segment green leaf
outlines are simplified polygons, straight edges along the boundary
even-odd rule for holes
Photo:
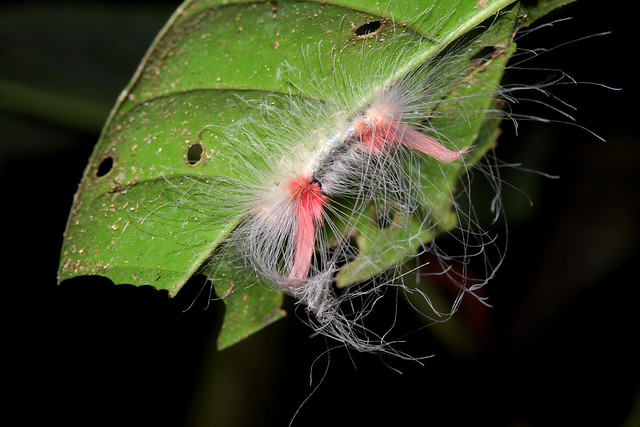
[[[229,347],[286,315],[282,308],[283,294],[274,291],[269,287],[260,283],[259,278],[249,268],[238,268],[226,259],[222,258],[217,262],[208,264],[202,271],[205,275],[217,277],[213,284],[216,293],[225,301],[225,314],[221,330],[217,339],[217,346],[219,350]]]
[[[462,0],[453,8],[448,0],[378,2],[372,1],[323,1],[311,2],[187,1],[180,6],[159,34],[112,111],[80,183],[66,229],[59,272],[59,281],[82,275],[101,275],[118,284],[150,285],[175,295],[190,277],[199,270],[216,271],[215,291],[225,299],[227,309],[219,347],[227,347],[282,316],[281,295],[271,290],[242,265],[223,265],[209,259],[247,214],[239,207],[227,203],[229,194],[238,193],[238,182],[258,178],[244,177],[227,159],[233,155],[245,162],[260,165],[266,160],[243,138],[241,122],[265,120],[255,101],[278,94],[325,103],[335,102],[340,88],[335,75],[355,81],[362,76],[364,60],[379,64],[393,59],[401,66],[390,67],[382,79],[390,85],[416,69],[489,18],[510,5],[514,0],[495,0],[480,8],[477,1]],[[475,144],[478,158],[494,144],[495,131],[487,131],[484,117],[480,115],[470,120],[434,123],[461,146]],[[468,76],[468,84],[452,90],[451,97],[464,90],[474,99],[469,107],[484,111],[495,101],[490,97],[474,97],[498,82],[512,48],[506,48],[481,74]],[[423,236],[405,251],[389,258],[389,252],[364,242],[374,242],[381,233],[371,224],[361,224],[361,256],[376,259],[381,267],[394,265],[409,257],[418,246],[433,237],[433,232]],[[515,13],[501,15],[469,54],[469,59],[484,46],[508,45],[516,28]],[[428,213],[440,219],[440,232],[456,225],[447,199],[434,196]],[[371,277],[380,271],[363,271],[357,258],[340,273],[338,281],[341,286]],[[458,178],[461,168],[454,165],[428,178],[450,189]],[[374,37],[358,37],[358,27],[373,22],[381,24]],[[371,99],[354,99],[355,112]],[[383,236],[386,241],[403,238],[391,231]],[[265,123],[266,133],[279,123]]]

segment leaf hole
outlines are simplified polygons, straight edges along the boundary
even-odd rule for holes
[[[380,29],[382,25],[382,21],[372,21],[362,25],[358,27],[353,30],[356,36],[362,38],[366,38],[371,37]]]
[[[98,166],[97,170],[96,171],[96,177],[102,177],[106,175],[112,170],[114,165],[114,161],[113,157],[110,156],[103,159]]]
[[[199,164],[203,160],[204,156],[204,147],[202,143],[192,143],[188,148],[186,154],[186,159],[187,163],[191,166],[195,166]]]

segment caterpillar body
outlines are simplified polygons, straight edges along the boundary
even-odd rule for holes
[[[475,103],[509,91],[496,85],[474,94],[469,93],[475,73],[482,72],[493,62],[499,62],[495,70],[504,71],[503,62],[508,56],[504,47],[484,57],[470,60],[467,41],[390,84],[383,79],[390,71],[378,69],[363,56],[363,77],[344,92],[344,82],[332,83],[322,82],[324,92],[333,91],[332,103],[276,95],[260,100],[240,100],[250,106],[251,117],[238,121],[238,129],[226,135],[232,153],[237,146],[259,150],[259,168],[247,164],[246,155],[231,156],[228,161],[243,157],[241,176],[248,178],[233,185],[241,194],[243,216],[222,252],[228,258],[236,259],[237,269],[249,269],[276,290],[292,296],[308,311],[310,322],[315,330],[360,351],[379,351],[397,353],[383,336],[368,329],[364,320],[386,287],[396,287],[404,292],[419,293],[431,305],[428,296],[404,284],[401,264],[424,252],[423,245],[440,233],[455,229],[464,247],[457,262],[465,266],[473,252],[482,257],[487,256],[486,246],[494,244],[475,220],[474,213],[459,206],[456,169],[470,180],[472,165],[484,152],[474,153],[474,139],[458,142],[429,123],[444,114],[462,114],[467,121],[500,120],[502,112],[489,108],[473,111]],[[481,287],[485,280],[471,280],[463,274],[453,279],[460,290],[455,306],[464,295]],[[401,59],[405,62],[408,50],[402,50],[379,66],[387,68]],[[377,283],[354,285],[357,278],[377,276]],[[434,269],[434,274],[447,274],[447,266]],[[213,281],[219,256],[212,259]],[[454,105],[463,112],[442,113]],[[454,260],[452,256],[439,252],[440,259]],[[488,276],[495,271],[487,262]]]

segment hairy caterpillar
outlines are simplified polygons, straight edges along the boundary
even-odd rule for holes
[[[356,258],[355,248],[349,243],[349,236],[355,233],[366,215],[393,215],[387,228],[396,230],[392,240],[383,236],[371,242],[381,249],[380,257],[384,257],[387,251],[404,251],[421,242],[420,235],[428,233],[435,227],[432,219],[421,218],[421,204],[429,203],[420,189],[427,183],[413,175],[420,174],[419,159],[415,159],[411,169],[405,169],[412,152],[421,153],[443,164],[459,161],[469,148],[450,149],[405,121],[405,115],[421,106],[403,104],[407,99],[396,92],[406,92],[407,86],[399,84],[377,94],[363,113],[324,128],[313,129],[313,144],[284,145],[271,160],[275,166],[249,196],[248,214],[231,237],[231,245],[237,245],[241,255],[256,272],[278,290],[298,298],[321,324],[318,330],[360,349],[377,349],[377,344],[361,341],[350,330],[355,326],[341,314],[339,307],[343,302],[336,298],[332,289],[334,278],[343,263]],[[367,259],[360,269],[386,269]],[[397,233],[405,235],[404,240],[396,241]],[[342,299],[350,300],[350,292],[346,291]],[[412,217],[418,218],[410,229]]]
[[[237,163],[243,180],[234,183],[224,180],[234,191],[243,215],[222,249],[211,258],[210,278],[217,281],[216,264],[234,258],[235,271],[249,269],[262,281],[294,298],[309,311],[312,328],[359,351],[379,351],[397,353],[384,336],[368,329],[364,320],[387,286],[420,295],[435,312],[436,317],[444,316],[433,308],[428,296],[405,284],[401,264],[428,250],[437,254],[440,260],[461,266],[460,273],[451,273],[450,266],[434,267],[432,274],[448,274],[460,289],[453,310],[465,293],[476,291],[495,273],[488,254],[494,240],[477,222],[472,205],[463,208],[458,198],[467,196],[469,181],[459,189],[458,174],[470,181],[472,165],[488,150],[486,143],[476,152],[477,133],[463,141],[455,138],[456,129],[447,129],[447,120],[454,117],[470,127],[484,121],[497,121],[504,117],[493,101],[495,95],[505,99],[522,86],[502,87],[495,80],[478,91],[474,87],[478,73],[502,74],[508,56],[508,45],[492,46],[489,53],[477,57],[477,45],[484,41],[478,36],[457,44],[437,47],[441,53],[392,83],[386,76],[401,73],[401,67],[416,56],[412,48],[429,40],[406,41],[408,45],[377,59],[369,52],[362,53],[358,76],[346,76],[336,71],[334,79],[304,82],[324,95],[325,101],[276,95],[257,100],[240,98],[237,102],[246,106],[246,116],[221,138],[230,146],[222,152],[234,153],[224,163]],[[459,254],[445,254],[432,243],[429,249],[422,247],[436,235],[451,230],[463,248]],[[487,277],[470,279],[464,270],[473,256],[479,256]],[[377,276],[376,281],[354,284],[359,278]],[[217,195],[218,181],[205,190]],[[247,158],[261,158],[256,167]],[[246,146],[255,154],[246,156]],[[500,210],[496,198],[495,215]]]
[[[492,212],[500,213],[498,173],[477,163],[494,144],[502,118],[534,119],[503,110],[528,89],[540,93],[566,76],[531,85],[500,85],[500,79],[515,49],[511,38],[524,16],[506,0],[493,2],[461,2],[453,9],[437,2],[415,11],[377,7],[375,16],[331,4],[319,5],[309,2],[207,4],[188,0],[175,14],[116,105],[84,177],[68,225],[59,278],[83,274],[103,274],[121,283],[150,284],[175,294],[190,275],[201,268],[225,296],[263,285],[295,297],[308,311],[313,329],[360,351],[392,351],[387,331],[375,333],[364,322],[387,288],[420,297],[440,317],[425,292],[404,281],[406,263],[429,251],[441,265],[420,269],[420,273],[447,275],[459,289],[452,312],[464,294],[473,293],[492,277],[503,253],[477,218],[470,188],[474,169],[482,171],[497,190]],[[258,70],[237,66],[239,55],[224,62],[224,36],[219,44],[202,28],[223,29],[229,40],[258,42],[280,54],[288,47],[281,32],[291,30],[289,55],[257,57]],[[449,233],[460,248],[455,253],[441,248],[433,238]],[[255,27],[222,25],[244,18]],[[473,259],[478,259],[479,274],[468,274]],[[202,55],[185,55],[195,46]],[[494,248],[498,252],[495,262],[488,254]],[[393,9],[404,18],[396,23]],[[295,23],[293,30],[278,22]],[[278,41],[270,44],[267,32]],[[220,68],[222,77],[213,78]]]

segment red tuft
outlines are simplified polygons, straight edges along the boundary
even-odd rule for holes
[[[287,187],[296,210],[297,223],[295,241],[296,239],[296,246],[294,264],[289,275],[289,279],[303,280],[308,276],[315,244],[315,222],[321,223],[324,204],[327,202],[327,198],[323,194],[319,183],[315,182],[309,182],[308,178],[302,176],[289,182]]]
[[[354,128],[356,133],[360,138],[365,148],[374,153],[381,153],[387,143],[400,143],[410,149],[421,152],[443,163],[449,163],[459,160],[464,153],[468,151],[468,147],[455,151],[447,148],[434,139],[410,128],[410,127],[399,122],[400,114],[395,106],[391,104],[373,106],[367,110],[366,115],[354,121]]]
[[[392,115],[388,114],[384,109],[371,107],[367,112],[366,119],[362,118],[356,121],[354,125],[355,130],[366,148],[370,151],[376,153],[380,153],[389,142],[395,141],[396,130],[397,124]]]
[[[460,150],[451,150],[445,147],[434,139],[408,127],[405,127],[399,142],[406,146],[407,148],[421,152],[443,163],[450,163],[459,160],[463,154],[470,149],[466,147]]]

